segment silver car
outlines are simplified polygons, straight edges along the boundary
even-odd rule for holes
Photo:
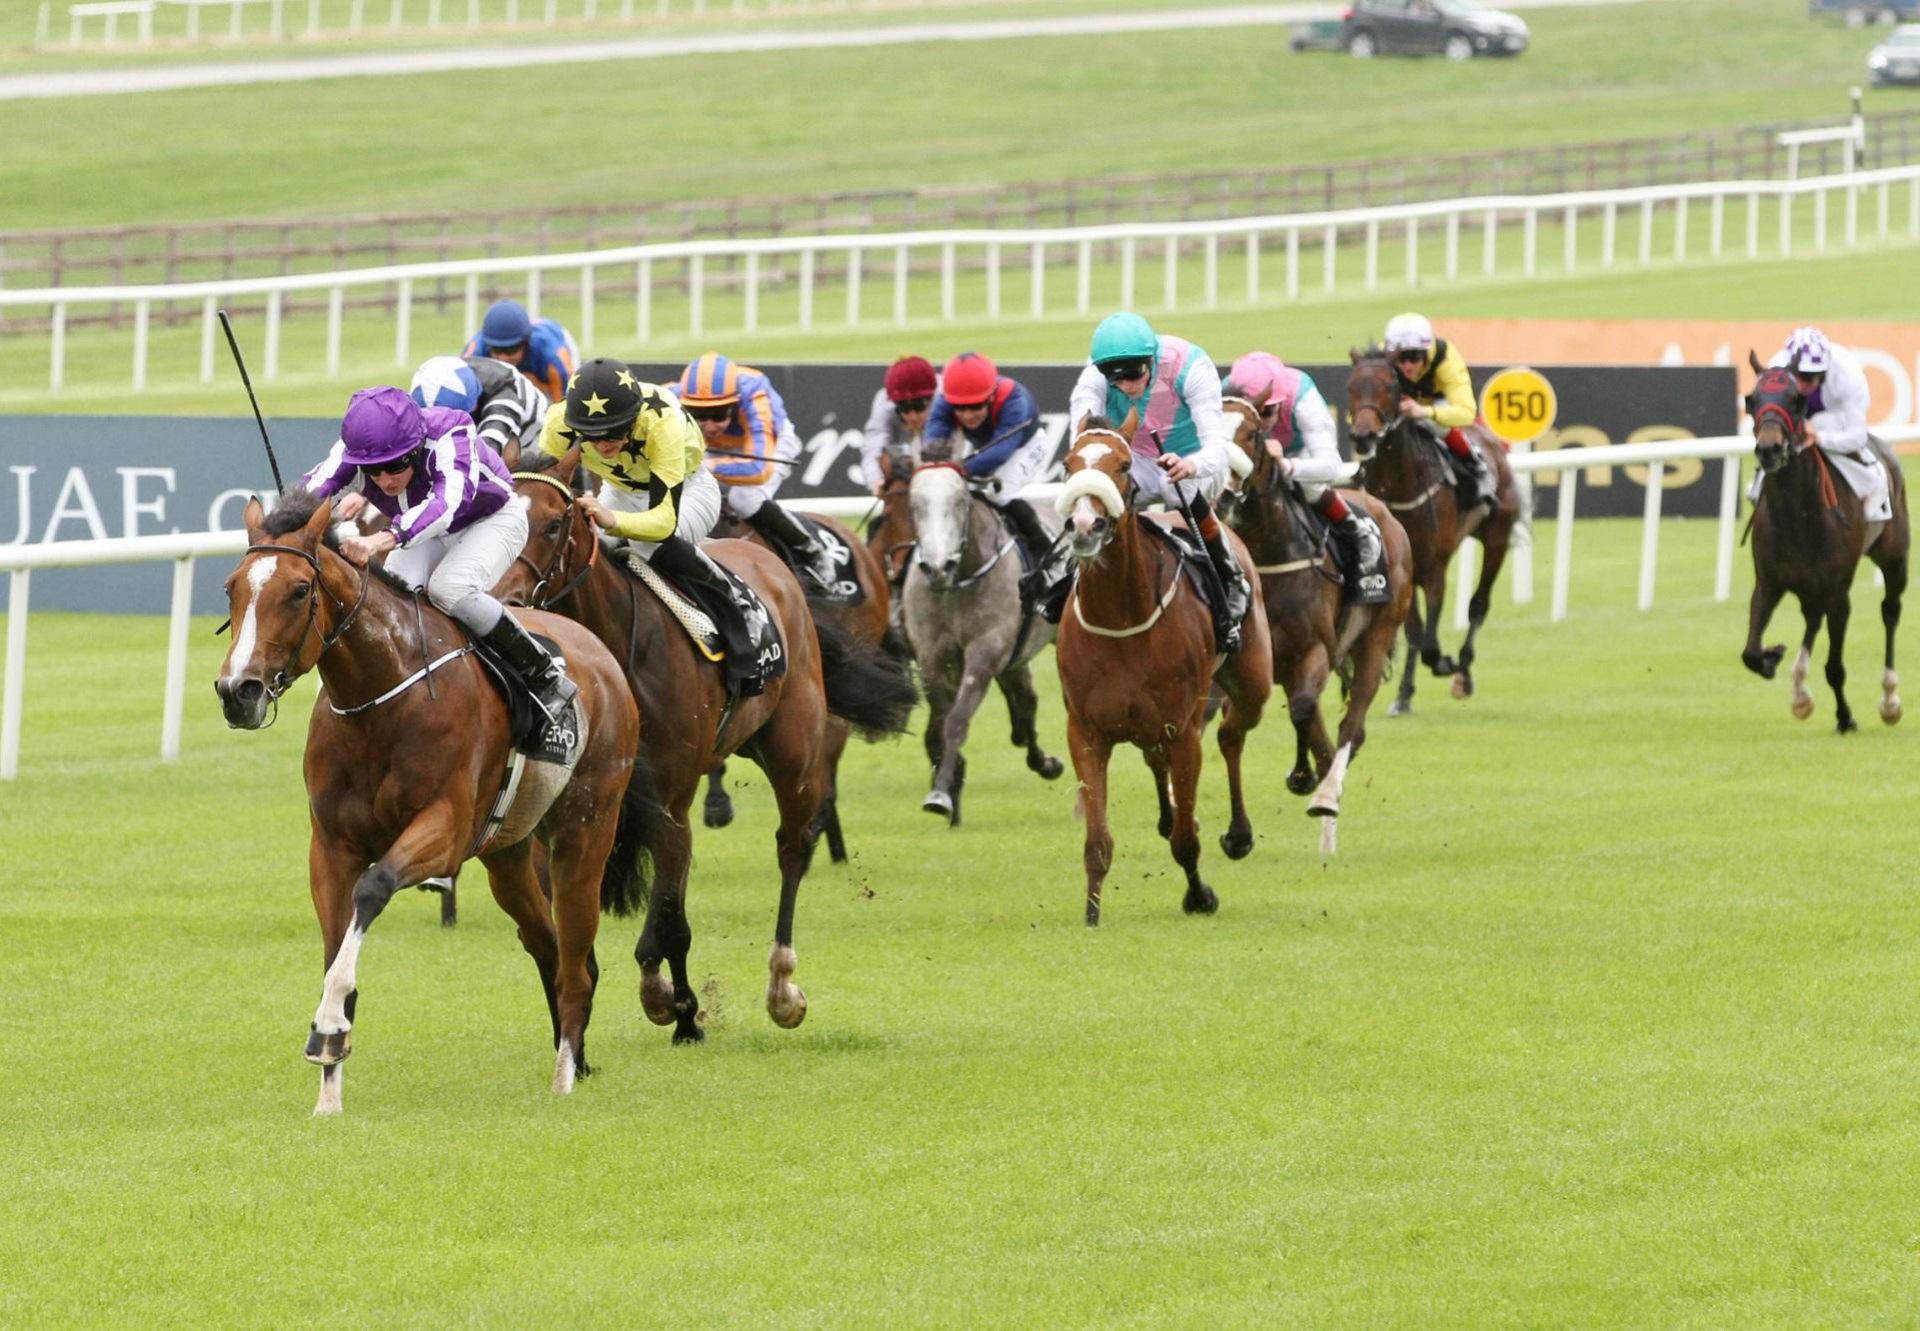
[[[1896,84],[1920,84],[1920,24],[1903,24],[1890,37],[1873,48],[1867,59],[1870,81],[1877,86]]]

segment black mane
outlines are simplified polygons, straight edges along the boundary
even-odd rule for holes
[[[266,519],[263,530],[268,537],[281,537],[304,528],[325,501],[302,485],[284,493]],[[387,571],[382,560],[365,566],[377,581],[405,596],[415,596],[418,589]],[[321,542],[325,547],[339,554],[337,526],[329,526]]]

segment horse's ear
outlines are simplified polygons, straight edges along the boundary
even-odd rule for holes
[[[259,497],[256,495],[251,497],[243,515],[243,524],[247,534],[249,545],[257,544],[266,539],[265,524],[266,510]]]
[[[1748,358],[1750,364],[1756,375],[1764,374],[1764,368],[1753,349],[1749,348]]]
[[[1130,406],[1127,416],[1119,428],[1118,432],[1122,438],[1131,440],[1139,428],[1139,408]]]
[[[1362,358],[1363,354],[1362,350],[1358,347],[1350,346],[1349,352],[1350,358],[1350,363],[1357,365]]]
[[[321,502],[307,522],[301,534],[302,542],[307,545],[317,547],[323,540],[332,520],[333,502],[330,498]]]
[[[1250,399],[1257,408],[1264,408],[1269,401],[1272,391],[1272,387],[1270,384],[1266,389]]]
[[[551,467],[556,479],[570,487],[581,457],[581,445],[576,443]]]

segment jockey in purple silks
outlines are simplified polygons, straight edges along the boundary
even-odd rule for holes
[[[524,681],[549,718],[539,757],[563,762],[572,746],[567,712],[577,689],[555,660],[490,593],[523,548],[527,535],[526,501],[514,493],[510,474],[497,453],[478,437],[467,413],[442,406],[422,409],[398,387],[374,387],[354,393],[342,423],[340,437],[324,460],[305,476],[304,486],[320,499],[339,494],[334,514],[351,519],[369,504],[392,519],[388,529],[369,535],[354,535],[341,542],[341,553],[359,567],[387,551],[386,572],[426,593],[431,603],[467,628],[481,644]]]

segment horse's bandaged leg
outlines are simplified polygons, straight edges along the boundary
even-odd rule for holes
[[[1810,664],[1810,651],[1804,644],[1797,653],[1791,674],[1792,688],[1791,710],[1796,719],[1807,719],[1812,713],[1815,702],[1805,686]]]
[[[1879,709],[1880,716],[1885,723],[1891,725],[1897,723],[1903,715],[1902,703],[1898,693],[1899,679],[1895,671],[1888,669],[1883,672],[1882,683],[1883,694]]]

